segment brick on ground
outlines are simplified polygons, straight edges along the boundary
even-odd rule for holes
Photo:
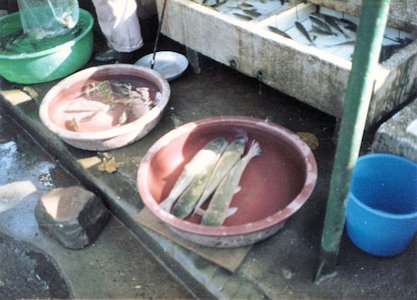
[[[110,215],[100,198],[93,193],[79,186],[73,186],[69,187],[52,189],[41,197],[35,209],[35,216],[40,228],[57,240],[64,246],[71,249],[81,249],[93,243],[97,238],[106,224]]]

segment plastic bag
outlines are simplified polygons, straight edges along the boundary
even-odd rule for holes
[[[77,0],[18,0],[19,9],[22,26],[24,33],[31,35],[39,39],[48,36],[55,36],[65,34],[71,29],[75,27],[78,22],[79,14],[79,6]]]

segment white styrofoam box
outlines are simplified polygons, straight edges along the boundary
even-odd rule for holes
[[[282,5],[280,1],[262,0],[246,0],[259,15],[250,19],[241,17],[239,10],[224,10],[226,5],[236,7],[237,0],[232,0],[210,7],[188,0],[170,0],[167,5],[162,31],[165,35],[182,44],[217,61],[230,66],[251,77],[256,77],[266,84],[318,109],[336,117],[341,116],[346,87],[351,67],[351,56],[353,52],[353,45],[337,45],[356,39],[355,31],[345,30],[345,35],[341,34],[329,37],[317,35],[311,44],[295,26],[295,21],[299,22],[308,30],[312,29],[310,16],[318,9],[316,5],[291,1]],[[378,121],[386,114],[417,94],[417,42],[412,34],[392,28],[386,28],[384,45],[394,44],[397,37],[415,40],[398,51],[388,59],[378,65],[375,71],[375,81],[368,118],[368,126]],[[347,19],[358,24],[358,17],[356,17],[320,6],[320,12]],[[271,31],[271,26],[286,32],[292,39],[284,37]],[[157,0],[158,10],[162,7],[163,0]],[[259,6],[272,1],[275,6]]]
[[[390,9],[388,19],[388,25],[417,33],[417,0],[390,0]],[[307,0],[310,2],[319,5],[325,6],[332,9],[352,15],[359,16],[362,0]]]

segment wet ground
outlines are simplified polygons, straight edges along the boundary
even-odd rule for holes
[[[130,231],[113,216],[96,242],[90,247],[80,250],[67,250],[51,238],[40,232],[33,214],[35,206],[41,194],[53,188],[79,184],[78,180],[68,173],[51,157],[42,151],[24,130],[16,125],[4,111],[0,108],[0,279],[0,299],[39,298],[155,298],[163,298],[170,294],[173,298],[189,298],[190,296],[149,254]]]
[[[0,263],[1,267],[0,272],[0,299],[37,298],[55,298],[66,299],[71,296],[69,288],[67,284],[54,264],[41,250],[28,243],[18,241],[13,238],[0,234]]]
[[[52,83],[29,86],[13,85],[3,81],[3,89],[17,88],[33,95],[33,100],[18,104],[3,102],[4,106],[51,154],[89,188],[102,196],[112,211],[134,234],[166,270],[194,296],[200,298],[237,298],[241,299],[280,298],[355,298],[378,299],[382,297],[404,299],[415,299],[417,291],[415,287],[417,275],[417,238],[405,253],[393,258],[384,259],[370,256],[357,249],[344,233],[335,277],[318,285],[313,280],[318,263],[321,231],[335,147],[335,119],[261,84],[255,79],[246,77],[225,66],[206,59],[202,74],[195,74],[190,67],[182,77],[170,83],[171,95],[169,104],[160,122],[145,138],[131,145],[107,152],[121,164],[117,172],[110,174],[102,173],[95,167],[80,167],[79,161],[103,155],[96,152],[79,150],[65,144],[40,124],[37,114],[40,101]],[[315,190],[307,203],[286,223],[285,228],[272,237],[253,246],[238,269],[232,273],[144,227],[138,221],[138,215],[143,206],[136,189],[136,172],[141,159],[151,145],[164,134],[183,124],[208,117],[222,115],[238,115],[255,117],[282,125],[295,132],[309,132],[316,137],[318,143],[313,151],[319,168],[319,176]],[[119,247],[119,242],[126,242],[115,229],[120,225],[110,223],[101,237],[101,248],[89,247],[75,259],[74,252],[54,259],[60,264],[60,271],[68,278],[72,271],[72,290],[78,288],[92,298],[144,297],[148,295],[160,298],[176,298],[190,296],[178,285],[171,289],[172,279],[143,250],[135,252],[136,242],[128,248],[124,243]],[[81,265],[101,268],[93,273],[94,283],[86,284],[87,272],[73,261],[82,261]],[[8,152],[17,145],[29,145],[25,141],[10,142],[11,136],[3,140]],[[168,49],[185,50],[171,41],[165,39],[162,45]],[[49,184],[49,174],[41,175],[40,189],[45,189],[44,184]],[[53,241],[47,240],[42,245],[54,245],[46,253],[54,253],[57,248]],[[114,285],[110,290],[100,284],[113,281]],[[126,278],[123,274],[132,274],[128,268],[141,275]],[[363,153],[368,151],[369,139],[364,141]],[[11,231],[13,237],[19,237],[19,232]],[[51,170],[51,161],[43,165]],[[101,267],[106,266],[111,269],[104,272]],[[128,245],[133,236],[127,235]],[[270,178],[272,184],[279,179]],[[92,256],[85,255],[91,250]]]
[[[121,164],[116,173],[106,174],[93,167],[80,166],[80,160],[99,157],[102,153],[78,150],[63,143],[40,123],[37,112],[43,96],[55,82],[36,85],[19,85],[0,80],[0,89],[6,90],[17,89],[31,95],[32,99],[23,103],[15,103],[13,98],[0,100],[4,108],[53,156],[46,156],[25,137],[20,129],[10,127],[11,122],[3,115],[0,139],[0,163],[8,168],[1,168],[0,183],[11,190],[7,184],[13,181],[23,181],[26,187],[14,189],[20,191],[31,190],[30,195],[17,193],[22,201],[9,201],[4,212],[0,213],[0,229],[17,240],[28,241],[48,255],[68,285],[74,298],[183,298],[192,295],[199,298],[252,299],[270,298],[359,299],[415,299],[417,295],[417,238],[405,253],[393,258],[383,259],[367,255],[356,248],[344,233],[335,277],[320,284],[314,283],[313,278],[317,267],[321,232],[335,148],[335,136],[336,120],[327,115],[229,68],[207,59],[203,61],[201,74],[197,74],[190,68],[178,79],[170,83],[171,91],[170,101],[159,123],[145,138],[131,145],[108,152]],[[313,152],[317,160],[319,175],[316,187],[308,202],[290,219],[279,233],[253,246],[239,268],[233,273],[205,259],[201,256],[142,226],[138,221],[138,215],[144,206],[136,190],[136,172],[141,159],[151,145],[167,132],[183,124],[209,117],[225,115],[250,116],[281,125],[295,132],[306,132],[315,136],[317,142]],[[33,206],[40,193],[52,187],[74,181],[74,177],[101,196],[117,218],[113,218],[95,244],[81,251],[65,251],[55,242],[39,233],[33,215]],[[185,53],[184,47],[162,37],[160,49]],[[362,152],[367,152],[371,136],[365,138]],[[191,293],[189,294],[171,278],[168,272]],[[19,246],[8,239],[11,250]],[[269,178],[272,184],[279,184],[279,179]],[[75,177],[63,171],[61,164]],[[14,211],[24,207],[20,215]],[[48,283],[40,284],[41,291]],[[147,51],[153,46],[147,42]],[[92,60],[89,66],[98,64]],[[28,263],[34,264],[29,256]],[[153,255],[148,255],[144,247]]]

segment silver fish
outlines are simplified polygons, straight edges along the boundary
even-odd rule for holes
[[[292,39],[291,36],[288,35],[288,34],[281,30],[276,27],[270,26],[268,26],[268,29],[273,32],[287,38]]]
[[[348,29],[352,31],[356,31],[357,29],[357,25],[353,22],[347,19],[341,18],[337,19],[344,24],[344,28]]]
[[[305,28],[300,22],[296,21],[295,24],[296,28],[313,44],[314,46],[314,43],[312,39],[309,34]]]
[[[230,144],[220,158],[216,166],[214,171],[210,177],[206,186],[194,210],[196,213],[200,208],[201,206],[217,188],[221,181],[233,167],[240,159],[243,154],[245,147],[245,143],[248,137],[244,137],[235,140]]]
[[[209,179],[212,175],[215,168],[220,158],[221,152],[216,157],[210,160],[206,167],[204,172],[197,175],[190,185],[179,198],[175,204],[173,208],[171,213],[178,218],[183,219],[190,215],[208,183]]]
[[[321,13],[318,11],[314,12],[310,14],[313,15],[318,18],[323,19],[330,25],[329,19],[331,19],[334,21],[330,21],[331,22],[333,22],[342,23],[339,18],[329,14]]]
[[[333,34],[333,32],[326,31],[323,29],[319,27],[314,24],[312,24],[312,31],[319,34],[323,35],[332,36]]]
[[[255,7],[251,4],[246,2],[243,2],[239,4],[238,7],[245,8],[251,8]]]
[[[334,28],[341,33],[347,38],[348,37],[347,35],[337,23],[335,20],[335,18],[329,15],[324,15],[324,19],[330,26]]]
[[[253,20],[253,17],[246,15],[238,13],[233,13],[233,15],[244,20],[248,21]]]
[[[309,16],[309,18],[312,22],[313,23],[314,23],[321,28],[326,31],[333,32],[328,24],[313,16]]]
[[[236,212],[237,208],[229,208],[233,195],[240,190],[239,183],[243,173],[247,165],[251,159],[261,154],[261,150],[258,141],[253,141],[246,155],[238,162],[221,182],[214,193],[212,198],[206,211],[203,212],[201,224],[211,226],[219,226],[223,224],[224,220],[232,214]]]
[[[243,12],[247,15],[253,18],[256,18],[262,15],[263,14],[259,13],[256,9],[242,9]]]
[[[346,46],[354,46],[355,44],[355,40],[347,40],[347,41],[334,44],[324,45],[324,47],[329,47]]]
[[[174,203],[178,198],[187,188],[193,181],[199,175],[204,173],[208,165],[214,160],[218,159],[219,153],[222,153],[225,149],[227,147],[228,143],[222,136],[211,141],[198,151],[196,155],[185,166],[182,172],[170,192],[167,198],[160,202],[160,207],[166,211],[170,212],[172,207]]]

